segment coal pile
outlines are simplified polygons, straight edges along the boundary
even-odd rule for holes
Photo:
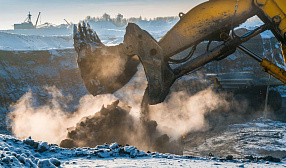
[[[61,141],[60,146],[65,148],[84,147],[94,147],[101,144],[108,143],[108,144],[116,142],[119,144],[124,145],[129,144],[133,146],[137,146],[139,149],[147,151],[154,151],[166,153],[183,154],[183,140],[171,141],[169,136],[165,134],[161,134],[156,130],[157,126],[156,121],[145,121],[144,123],[136,120],[130,113],[131,107],[129,106],[118,106],[120,100],[118,100],[109,105],[106,107],[103,106],[100,111],[91,116],[84,117],[77,123],[75,127],[68,128],[68,133],[66,139]]]

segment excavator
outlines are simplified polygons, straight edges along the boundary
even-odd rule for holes
[[[256,54],[245,47],[243,43],[260,34],[267,30],[271,31],[280,43],[284,60],[286,61],[286,0],[212,0],[203,3],[195,7],[185,14],[181,12],[179,15],[180,19],[158,42],[147,32],[134,23],[130,23],[127,25],[123,43],[115,46],[107,46],[102,43],[95,31],[93,31],[89,25],[83,22],[74,27],[74,48],[78,54],[77,61],[84,83],[88,91],[93,95],[109,93],[113,93],[128,83],[135,73],[140,62],[143,66],[148,83],[143,99],[146,104],[153,105],[163,102],[169,93],[172,85],[177,79],[189,73],[193,72],[212,61],[218,61],[223,59],[234,53],[238,49],[244,52],[258,62],[263,70],[286,84],[286,73],[284,69],[279,67],[272,62]],[[265,24],[241,36],[236,35],[234,29],[253,16],[258,16]],[[197,45],[203,42],[209,42],[206,51],[199,55],[193,56]],[[191,50],[185,57],[178,59],[173,56],[186,50]],[[209,46],[212,41],[217,41],[222,42],[210,49]],[[175,68],[171,68],[170,64],[178,64]]]

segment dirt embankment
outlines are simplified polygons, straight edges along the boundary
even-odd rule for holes
[[[71,50],[55,50],[33,51],[0,51],[0,116],[4,121],[10,105],[20,99],[20,97],[30,90],[34,93],[34,98],[36,98],[39,105],[44,104],[48,97],[47,91],[43,88],[47,86],[56,87],[63,91],[64,95],[73,95],[73,101],[69,102],[70,105],[67,110],[72,110],[74,104],[78,103],[79,98],[88,93],[84,86],[77,67],[76,60],[76,55],[75,51],[70,49]],[[1,126],[6,126],[3,122]]]

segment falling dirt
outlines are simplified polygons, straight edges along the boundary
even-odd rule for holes
[[[127,144],[136,146],[140,149],[145,150],[152,150],[160,152],[166,152],[178,154],[183,154],[183,146],[182,141],[171,141],[169,136],[165,134],[161,134],[156,130],[157,124],[155,121],[150,121],[143,123],[137,120],[129,114],[131,107],[127,106],[122,107],[118,106],[120,100],[118,100],[109,105],[106,107],[103,106],[101,110],[93,115],[82,118],[76,125],[77,126],[68,129],[67,139],[63,140],[60,144],[61,147],[65,147],[69,148],[76,147],[94,147],[105,143],[109,143],[116,142],[119,144],[125,145]]]

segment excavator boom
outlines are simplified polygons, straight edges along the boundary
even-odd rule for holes
[[[285,61],[286,49],[286,5],[285,0],[213,0],[201,4],[192,9],[186,14],[180,13],[180,20],[158,43],[149,33],[133,23],[129,23],[126,28],[126,32],[123,43],[116,46],[109,47],[102,44],[97,35],[88,25],[80,24],[74,28],[74,44],[75,48],[78,53],[78,64],[87,89],[94,95],[106,93],[112,93],[122,87],[130,80],[137,70],[136,66],[141,62],[144,68],[148,84],[143,100],[151,104],[161,103],[169,93],[170,88],[176,79],[203,66],[211,61],[224,59],[238,48],[245,52],[259,62],[266,72],[270,73],[286,84],[286,72],[269,61],[259,57],[246,48],[242,46],[243,43],[266,30],[271,30],[281,44],[283,55]],[[266,24],[240,37],[235,34],[233,29],[243,23],[249,18],[256,15]],[[191,59],[197,45],[203,41],[222,41],[222,44]],[[178,60],[171,58],[175,55],[191,47],[193,47],[189,55],[182,59]],[[176,63],[180,65],[174,69],[170,68],[170,63]],[[134,57],[138,56],[139,60]]]
[[[220,35],[221,32],[228,32],[233,28],[231,27],[236,27],[240,24],[245,22],[249,18],[253,16],[257,13],[257,9],[252,5],[252,0],[240,0],[238,4],[236,0],[218,0],[214,1],[209,1],[201,4],[197,6],[191,10],[187,13],[180,16],[180,21],[159,41],[159,45],[161,46],[164,51],[164,57],[170,57],[194,45],[203,41],[208,41],[210,40],[217,41],[221,40]],[[238,6],[236,11],[236,5]]]

